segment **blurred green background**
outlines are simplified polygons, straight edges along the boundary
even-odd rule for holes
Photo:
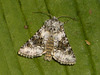
[[[99,75],[100,73],[100,27],[100,0],[0,0],[0,75]],[[44,12],[49,13],[54,16],[58,17],[64,15],[76,18],[79,21],[75,21],[71,20],[67,23],[64,26],[65,32],[69,40],[71,46],[73,50],[77,60],[75,65],[71,66],[63,65],[61,65],[57,62],[53,60],[49,62],[44,60],[42,55],[42,57],[41,57],[30,59],[18,56],[17,53],[21,46],[33,35],[34,35],[37,30],[42,26],[45,21],[45,20],[49,19],[49,17],[43,14],[39,14],[33,13],[31,12]],[[59,20],[63,22],[67,21],[67,18],[63,18]],[[89,44],[86,44],[85,40],[89,41],[90,42],[90,46]],[[26,24],[28,27],[28,29],[23,28]]]

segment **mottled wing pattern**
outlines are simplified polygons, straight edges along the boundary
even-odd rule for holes
[[[37,31],[35,35],[31,38],[22,46],[18,52],[18,54],[23,56],[31,58],[35,57],[40,56],[43,54],[45,54],[45,55],[44,59],[49,61],[53,58],[52,57],[61,64],[66,64],[71,65],[76,63],[76,59],[71,47],[65,34],[63,24],[65,24],[61,22],[55,17],[53,17],[53,18],[46,21],[45,22],[43,27],[40,27],[42,28],[38,31]]]
[[[61,41],[57,42],[60,43],[57,45],[59,46],[55,48],[54,51],[53,58],[62,64],[69,64],[67,65],[75,64],[76,63],[76,59],[74,54],[73,53],[71,46],[69,44],[67,37],[63,37]]]
[[[68,64],[68,65],[72,65],[76,63],[76,59],[74,53],[73,53],[72,49],[64,32],[64,30],[61,31],[61,33],[58,33],[58,36],[57,36],[58,39],[57,41],[58,41],[58,44],[56,45],[53,53],[53,57],[57,61],[60,62],[61,64]],[[56,43],[54,42],[54,43]],[[62,34],[61,33],[62,33]]]
[[[24,56],[30,58],[36,57],[37,56],[41,56],[44,50],[44,43],[41,41],[43,41],[43,37],[41,35],[42,33],[40,32],[44,31],[44,27],[45,26],[41,27],[41,29],[37,31],[35,35],[34,35],[22,46],[18,52],[19,55]]]

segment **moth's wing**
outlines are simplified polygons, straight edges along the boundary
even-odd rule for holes
[[[29,58],[38,57],[36,56],[41,56],[43,54],[44,48],[44,46],[43,39],[44,41],[43,37],[44,36],[42,36],[45,28],[44,29],[45,26],[41,27],[35,34],[36,35],[34,35],[22,46],[18,52],[19,55],[24,56]],[[42,35],[41,35],[41,34],[42,34]]]
[[[61,32],[61,34],[59,33],[58,36],[55,37],[59,39],[56,41],[56,43],[54,42],[56,46],[55,47],[54,51],[53,51],[53,57],[56,61],[60,62],[60,64],[67,64],[67,65],[72,65],[76,63],[76,59],[71,47],[65,34],[64,31]],[[60,36],[61,35],[61,36]],[[57,45],[56,44],[57,44]]]

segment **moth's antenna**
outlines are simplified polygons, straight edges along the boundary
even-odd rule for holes
[[[71,19],[75,21],[78,21],[76,19],[68,16],[60,16],[59,18],[58,16],[58,20],[60,18],[67,18]]]
[[[44,14],[50,17],[51,19],[53,16],[51,14],[43,12],[32,12],[35,13],[39,13]]]
[[[69,20],[68,19],[65,23],[64,21],[64,24],[68,23]]]

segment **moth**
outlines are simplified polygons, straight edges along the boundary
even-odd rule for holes
[[[45,21],[43,26],[34,34],[36,35],[34,35],[22,46],[18,52],[18,54],[25,57],[32,58],[36,57],[41,56],[44,54],[44,59],[50,61],[52,60],[52,58],[59,62],[61,64],[72,65],[76,63],[76,59],[74,54],[70,45],[67,37],[64,31],[64,23],[59,21],[58,18],[56,18],[55,16],[50,19]]]

